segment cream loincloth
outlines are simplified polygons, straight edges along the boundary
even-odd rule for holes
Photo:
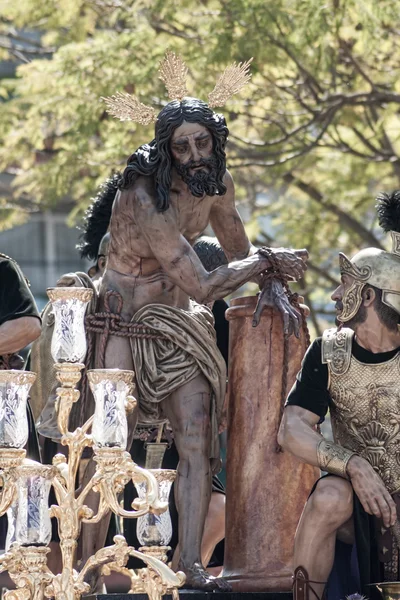
[[[210,411],[211,429],[211,449],[210,458],[219,459],[218,425],[221,418],[226,388],[226,369],[225,362],[217,346],[212,312],[206,307],[191,301],[190,311],[159,304],[146,305],[134,315],[132,321],[149,327],[164,335],[162,339],[151,339],[134,337],[130,339],[137,384],[136,394],[139,402],[139,423],[154,423],[165,420],[160,410],[160,402],[164,400],[174,391],[202,373],[211,385],[211,407]]]

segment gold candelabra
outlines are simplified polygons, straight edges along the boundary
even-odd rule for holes
[[[55,365],[57,379],[61,385],[57,389],[57,422],[61,435],[61,444],[68,448],[67,456],[58,453],[54,457],[52,466],[41,465],[25,458],[25,452],[22,448],[0,447],[0,515],[14,510],[17,521],[33,488],[37,496],[35,507],[37,514],[34,525],[37,537],[33,536],[29,515],[25,517],[23,535],[17,531],[7,551],[0,559],[0,572],[7,570],[17,589],[7,592],[6,600],[41,600],[45,597],[60,600],[79,600],[81,595],[91,590],[86,580],[90,572],[108,564],[115,570],[124,570],[130,555],[140,558],[147,566],[140,575],[141,591],[147,592],[151,600],[158,600],[167,592],[177,595],[177,590],[186,580],[182,572],[175,573],[152,552],[143,553],[129,546],[122,535],[115,536],[113,545],[99,550],[82,565],[79,572],[75,569],[77,547],[82,523],[97,523],[110,511],[123,518],[138,518],[148,513],[161,514],[169,505],[160,501],[158,483],[153,473],[136,465],[126,450],[127,428],[125,411],[130,411],[136,406],[132,393],[134,372],[116,370],[92,370],[87,373],[94,396],[99,398],[99,409],[82,426],[71,432],[68,428],[69,417],[73,404],[79,400],[80,393],[77,387],[85,366],[82,362],[86,351],[84,337],[76,322],[78,314],[83,328],[84,309],[91,296],[91,290],[76,288],[56,288],[48,292],[53,304],[56,319],[52,348],[53,358],[62,358]],[[47,555],[50,551],[40,534],[41,521],[51,516],[57,519],[62,561],[62,572],[54,575],[47,566]],[[80,489],[76,490],[76,481],[83,449],[92,447],[96,466],[94,476]],[[130,479],[135,484],[146,483],[146,497],[136,499],[132,504],[132,511],[120,507],[119,496]],[[40,491],[39,479],[50,482],[54,489],[57,503],[43,516],[44,509],[40,503],[46,502],[48,497]],[[16,383],[24,376],[32,384],[35,374],[0,371],[0,378],[6,374]],[[93,491],[99,494],[98,508],[95,512],[85,504],[88,494]],[[114,426],[109,428],[110,415],[116,415]],[[20,485],[21,477],[27,478],[25,487]],[[72,355],[76,362],[64,360]],[[2,434],[2,424],[0,418],[0,446]],[[21,497],[21,489],[27,490],[25,496]],[[60,326],[57,332],[57,318]]]

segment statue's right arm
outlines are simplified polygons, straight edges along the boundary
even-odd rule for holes
[[[154,256],[172,281],[190,296],[200,303],[206,303],[226,296],[245,283],[251,280],[271,266],[270,260],[260,254],[256,254],[220,267],[211,272],[206,271],[191,246],[180,232],[173,212],[169,210],[162,213],[157,211],[152,200],[142,189],[137,193],[133,206],[135,220],[151,249]],[[301,278],[305,267],[303,261],[291,252],[289,259],[290,267],[297,278]],[[286,251],[273,250],[282,261],[287,261]]]
[[[271,266],[268,258],[260,255],[255,255],[220,267],[211,272],[206,271],[197,255],[185,238],[180,232],[174,214],[169,210],[162,213],[157,211],[151,198],[147,196],[145,192],[139,191],[135,199],[134,206],[134,217],[154,256],[171,280],[185,292],[199,303],[205,303],[224,297]]]

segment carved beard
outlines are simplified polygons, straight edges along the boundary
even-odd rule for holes
[[[196,197],[213,196],[217,194],[218,187],[217,184],[217,162],[214,156],[198,161],[190,161],[184,164],[175,162],[175,167],[177,172],[182,178],[187,185],[191,194]],[[190,175],[190,170],[203,165],[207,170],[194,172],[196,173]]]

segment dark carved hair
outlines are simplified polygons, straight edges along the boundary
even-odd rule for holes
[[[138,148],[129,158],[120,182],[120,189],[127,189],[131,187],[139,176],[153,176],[156,189],[156,207],[159,212],[163,212],[168,209],[171,180],[172,158],[170,150],[170,143],[174,130],[185,122],[201,124],[209,130],[213,139],[213,149],[216,160],[217,180],[217,193],[223,196],[226,192],[226,187],[223,181],[226,168],[226,160],[225,149],[228,133],[225,119],[223,115],[213,112],[206,103],[196,98],[186,97],[181,101],[175,100],[167,104],[158,115],[155,127],[155,137],[153,141]]]
[[[107,231],[111,217],[113,203],[121,176],[121,172],[116,172],[109,177],[100,187],[98,193],[92,201],[85,213],[83,224],[80,228],[82,232],[80,236],[80,243],[76,246],[79,251],[82,258],[88,258],[96,261],[100,243]]]

